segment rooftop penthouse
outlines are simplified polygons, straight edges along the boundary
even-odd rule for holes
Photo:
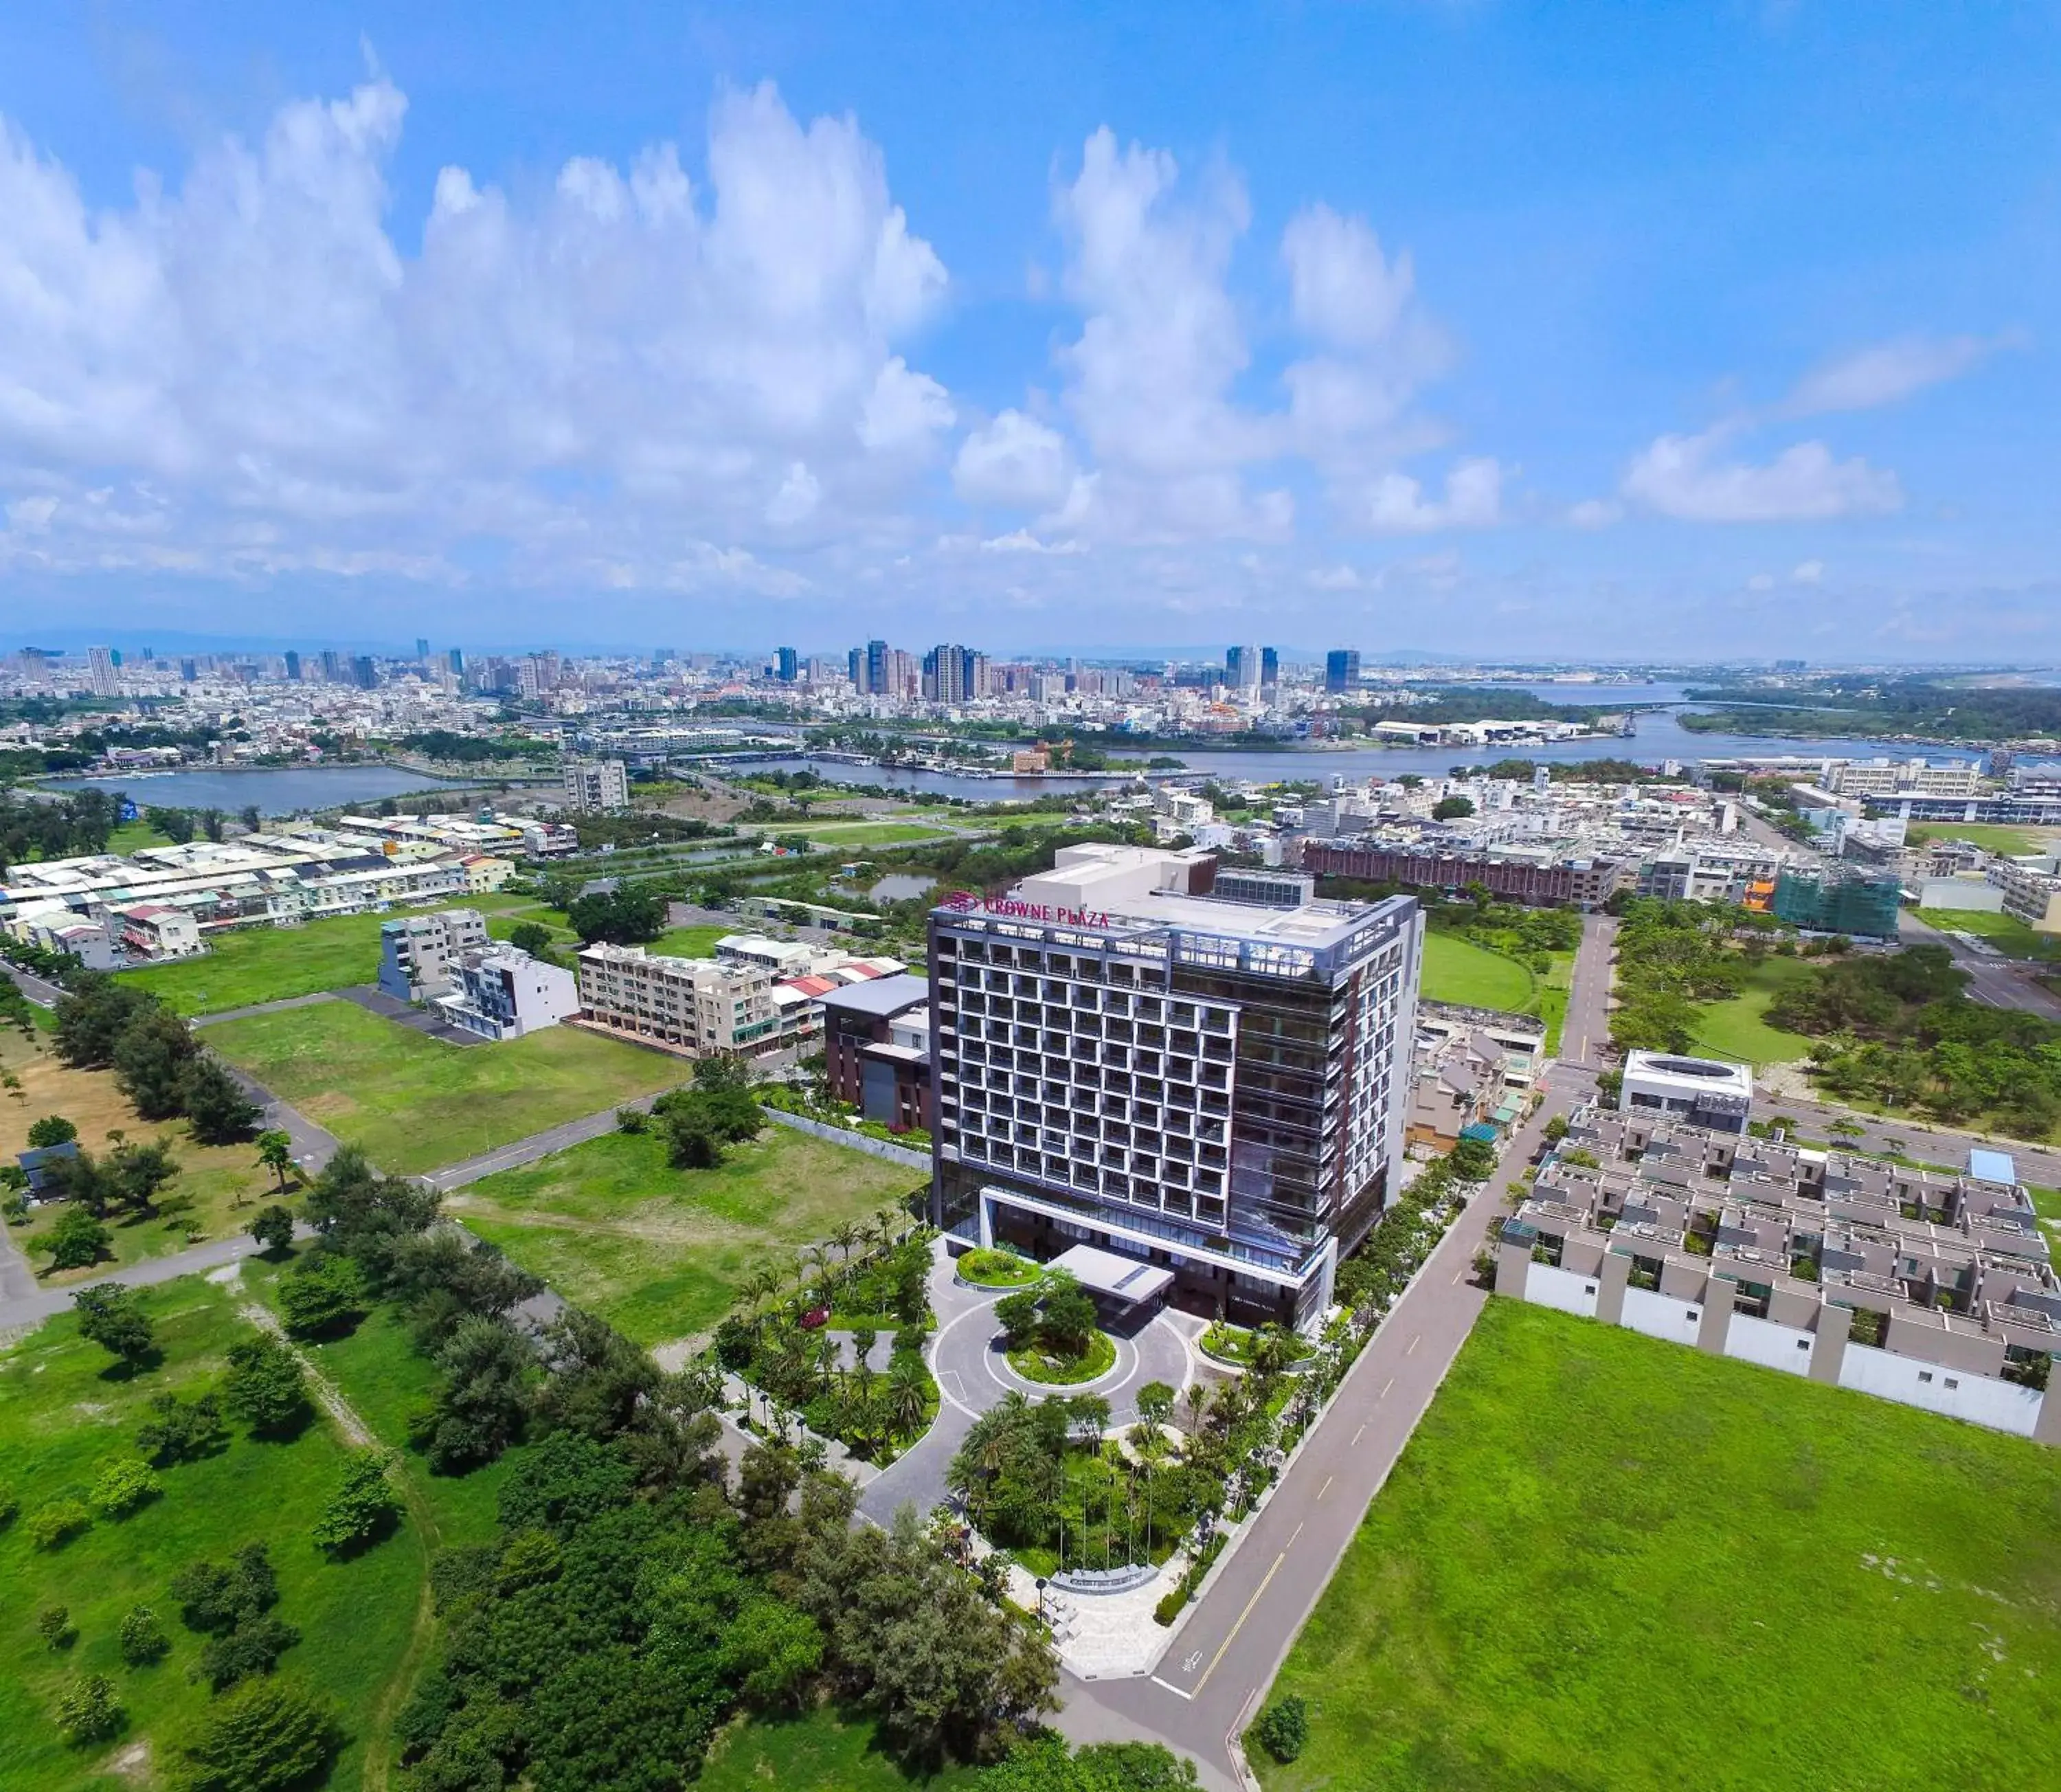
[[[1817,1150],[1590,1105],[1571,1115],[1568,1130],[1500,1236],[1496,1291],[2059,1445],[2061,1402],[2044,1397],[2052,1355],[2061,1345],[2061,1293],[2034,1208],[2006,1157],[1977,1153],[1967,1174],[1925,1170],[1871,1157]]]

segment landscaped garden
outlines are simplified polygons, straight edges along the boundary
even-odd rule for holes
[[[1022,1287],[1037,1281],[1043,1273],[1039,1265],[1004,1250],[982,1248],[969,1251],[955,1259],[954,1267],[960,1278],[975,1285],[1006,1289]]]
[[[366,1150],[384,1170],[413,1174],[455,1162],[683,1080],[678,1061],[603,1036],[562,1025],[506,1043],[458,1046],[435,1039],[342,1001],[226,1021],[206,1030],[206,1043],[317,1123]]]
[[[1283,1666],[1274,1695],[1303,1701],[1309,1739],[1293,1765],[1281,1765],[1252,1737],[1247,1749],[1271,1792],[1326,1787],[1808,1786],[2015,1784],[2049,1753],[2061,1716],[2061,1624],[2054,1565],[2061,1558],[2061,1457],[2020,1439],[1512,1301],[1489,1305]],[[1724,1746],[1711,1753],[1712,1714],[1721,1714]]]
[[[928,1297],[931,1235],[891,1207],[861,1220],[847,1219],[829,1233],[825,1243],[798,1253],[791,1276],[767,1267],[743,1285],[736,1309],[716,1330],[714,1349],[717,1361],[766,1397],[762,1409],[754,1401],[747,1417],[778,1434],[798,1421],[818,1437],[838,1439],[862,1458],[885,1464],[924,1434],[936,1416],[940,1396],[922,1353],[934,1318]],[[883,1335],[888,1346],[885,1365],[877,1361]]]
[[[1096,1381],[1115,1365],[1115,1342],[1099,1328],[1094,1301],[1071,1277],[1055,1269],[1046,1273],[1035,1287],[1004,1296],[993,1310],[1012,1369],[1026,1380],[1048,1385],[1076,1385]]]
[[[910,1193],[912,1172],[770,1121],[752,1141],[726,1144],[716,1166],[689,1169],[674,1166],[669,1141],[659,1131],[613,1133],[466,1185],[446,1203],[476,1234],[490,1240],[566,1297],[599,1313],[639,1342],[651,1345],[707,1332],[730,1310],[742,1289],[766,1276],[789,1277],[797,1250],[835,1237],[845,1225],[868,1223]]]
[[[1199,1341],[1199,1348],[1211,1358],[1243,1369],[1256,1366],[1279,1370],[1308,1359],[1314,1353],[1308,1342],[1291,1329],[1276,1325],[1264,1325],[1252,1329],[1219,1321],[1206,1329]]]

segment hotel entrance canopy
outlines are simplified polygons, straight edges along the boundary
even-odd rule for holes
[[[1089,1293],[1126,1306],[1134,1306],[1155,1299],[1171,1286],[1175,1278],[1171,1270],[1119,1253],[1105,1251],[1082,1243],[1070,1247],[1047,1267],[1068,1273]]]

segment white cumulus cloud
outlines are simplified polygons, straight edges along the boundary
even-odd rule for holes
[[[1016,409],[1007,409],[985,427],[970,432],[962,443],[953,468],[954,488],[967,503],[1043,510],[1058,505],[1066,498],[1074,476],[1071,452],[1059,431]]]
[[[1730,432],[1721,427],[1696,435],[1663,435],[1635,457],[1624,475],[1620,490],[1626,500],[1665,516],[1696,522],[1747,523],[1823,519],[1896,511],[1905,500],[1895,473],[1873,467],[1863,459],[1836,459],[1824,443],[1815,440],[1796,443],[1764,464],[1721,458],[1722,444]]]
[[[1821,365],[1799,381],[1784,407],[1796,415],[1870,409],[1896,403],[1927,387],[1961,377],[2008,343],[2007,339],[1963,335],[1948,337],[1909,336],[1865,347]]]
[[[1384,475],[1365,493],[1360,522],[1364,527],[1379,533],[1423,533],[1447,528],[1492,527],[1501,519],[1502,468],[1493,459],[1475,459],[1459,462],[1447,475],[1443,498],[1427,498],[1420,481],[1398,472]]]

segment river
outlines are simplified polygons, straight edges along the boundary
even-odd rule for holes
[[[267,816],[289,816],[354,806],[388,797],[449,788],[440,780],[384,764],[339,767],[198,770],[160,773],[132,773],[46,780],[42,788],[66,792],[90,788],[122,792],[140,808],[217,808],[230,814],[254,804]]]

